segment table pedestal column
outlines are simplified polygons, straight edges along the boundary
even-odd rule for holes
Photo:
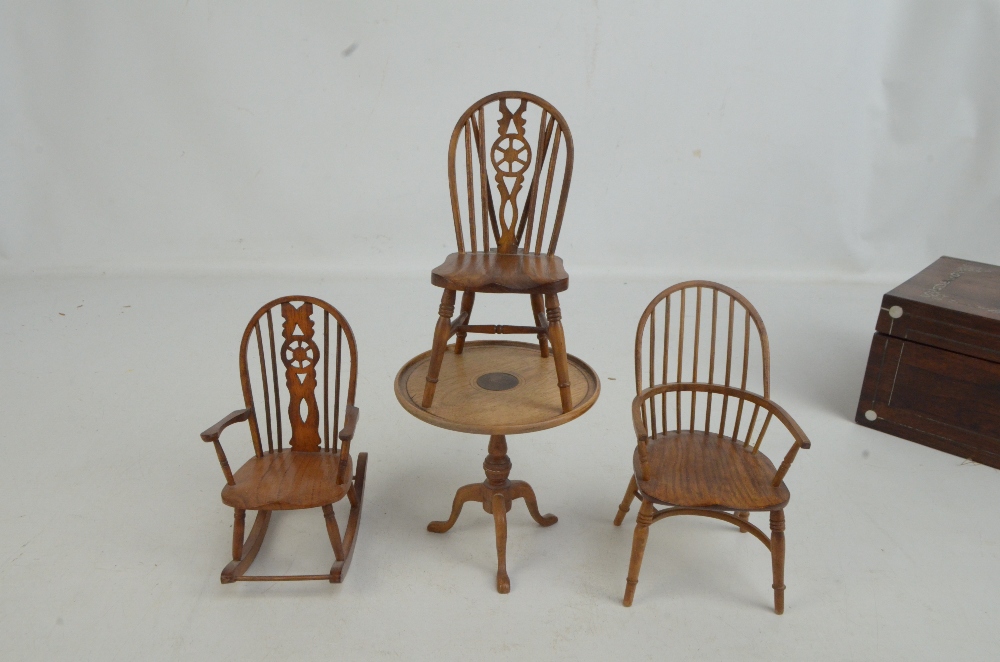
[[[498,561],[497,590],[501,593],[510,593],[510,582],[506,569],[506,540],[507,536],[506,515],[515,499],[523,498],[531,516],[540,526],[547,527],[557,522],[558,518],[552,514],[540,515],[535,495],[530,485],[523,481],[508,479],[512,465],[508,453],[505,435],[491,435],[487,455],[483,465],[487,479],[481,483],[470,484],[459,488],[454,499],[451,514],[447,521],[434,521],[427,525],[428,532],[443,533],[448,531],[456,522],[464,504],[471,501],[482,503],[485,511],[494,515]]]

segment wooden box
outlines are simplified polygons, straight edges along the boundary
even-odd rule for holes
[[[878,318],[856,416],[859,424],[1000,469],[1000,267],[943,256],[911,279],[884,295]]]

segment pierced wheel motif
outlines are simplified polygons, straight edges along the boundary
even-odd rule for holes
[[[306,370],[313,367],[316,363],[318,355],[318,347],[310,340],[305,340],[298,338],[294,338],[284,344],[282,348],[282,359],[287,368],[297,371]]]
[[[518,176],[526,170],[531,161],[531,149],[527,142],[519,135],[504,135],[497,139],[492,148],[492,158],[493,164],[497,171],[505,176]]]

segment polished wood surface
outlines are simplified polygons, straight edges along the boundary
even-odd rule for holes
[[[600,379],[587,364],[572,355],[568,356],[567,371],[573,394],[572,407],[569,412],[562,412],[560,396],[550,385],[557,378],[554,357],[542,358],[536,345],[512,341],[486,341],[468,341],[462,354],[455,354],[452,347],[445,353],[437,384],[438,394],[432,407],[428,409],[422,407],[420,401],[431,352],[425,352],[405,364],[396,375],[395,390],[397,399],[404,408],[418,418],[438,427],[464,432],[489,435],[532,432],[561,425],[582,415],[595,403],[600,392]],[[502,391],[488,391],[476,383],[481,376],[490,373],[503,373],[515,376],[519,382],[515,388]]]
[[[973,344],[990,346],[1000,352],[1000,266],[944,256],[886,294],[883,300],[885,315],[879,314],[878,331],[903,338],[911,323],[926,323],[935,319],[966,328],[971,331],[982,330],[983,342]],[[899,317],[889,316],[889,310],[894,304],[903,308]]]
[[[550,385],[554,375],[560,374],[554,356],[544,356],[534,344],[507,341],[474,341],[466,344],[462,353],[456,354],[452,346],[444,355],[435,404],[429,409],[420,406],[425,376],[430,362],[431,351],[417,356],[401,368],[395,379],[395,395],[406,410],[421,420],[442,428],[490,436],[488,455],[483,465],[487,480],[458,488],[448,520],[430,522],[428,531],[444,534],[455,524],[464,504],[471,501],[481,503],[484,510],[493,515],[498,558],[497,589],[502,594],[510,591],[506,560],[507,525],[505,517],[515,499],[523,499],[532,517],[542,526],[550,526],[558,520],[553,514],[540,514],[534,492],[527,482],[509,479],[511,464],[507,451],[506,435],[547,429],[573,420],[589,409],[600,394],[600,380],[589,366],[573,356],[567,357],[566,374],[573,386],[573,405],[569,412],[563,412],[560,396]]]
[[[549,356],[549,343],[557,365],[556,383],[564,413],[573,409],[572,386],[567,373],[566,346],[557,294],[568,289],[568,275],[555,251],[560,236],[573,166],[573,140],[563,117],[551,104],[532,94],[511,91],[492,94],[473,104],[456,123],[449,146],[448,174],[457,250],[432,272],[432,284],[444,289],[432,341],[432,349],[420,405],[427,410],[434,402],[440,365],[449,339],[457,334],[456,351],[462,353],[467,333],[536,334],[542,356]],[[476,293],[517,293],[530,295],[534,325],[470,324]],[[464,292],[461,312],[453,319],[457,291]],[[460,183],[465,185],[465,197],[459,194]],[[545,296],[543,311],[539,295]]]
[[[878,317],[855,419],[859,424],[1000,469],[1000,266],[943,257],[884,296]]]
[[[759,511],[783,507],[789,501],[789,493],[783,483],[775,487],[772,483],[777,471],[769,459],[763,454],[749,451],[740,443],[714,433],[679,431],[672,431],[647,441],[647,454],[650,478],[638,480],[638,490],[655,502],[689,507],[728,508],[743,511]],[[634,453],[633,463],[637,476],[642,476],[644,470],[638,449]]]
[[[562,259],[553,255],[483,253],[451,253],[443,264],[432,270],[431,282],[436,286],[452,290],[492,293],[528,293],[545,294],[565,291],[569,285],[569,277],[563,266]]]
[[[451,529],[457,521],[463,505],[469,502],[481,503],[485,512],[493,515],[494,519],[498,559],[497,588],[499,593],[505,594],[510,592],[510,581],[506,566],[506,546],[507,536],[506,513],[510,511],[514,500],[523,499],[531,517],[541,526],[546,527],[556,523],[559,519],[553,514],[540,515],[534,491],[525,481],[509,480],[512,464],[508,455],[506,438],[502,435],[491,435],[487,454],[483,467],[487,477],[485,481],[464,486],[459,488],[454,499],[452,509],[448,520],[430,522],[427,527],[428,531],[435,533],[444,533]]]
[[[359,453],[356,473],[350,449],[360,414],[354,403],[357,374],[357,347],[350,327],[337,309],[314,297],[292,296],[276,299],[261,307],[248,324],[240,345],[240,372],[246,408],[232,412],[200,435],[204,441],[213,443],[227,483],[222,492],[222,502],[234,508],[233,561],[222,571],[222,582],[322,579],[339,583],[347,571],[356,541],[363,501],[367,454]],[[321,575],[245,576],[260,548],[273,511],[316,507],[322,510],[335,561],[329,573]],[[255,455],[233,474],[219,439],[226,427],[248,421]],[[347,497],[352,505],[343,537],[331,504]],[[250,534],[244,539],[246,510],[258,511]]]
[[[222,500],[226,505],[247,510],[286,510],[319,507],[336,502],[344,497],[353,477],[352,461],[349,457],[345,468],[341,467],[339,454],[327,451],[303,452],[286,449],[250,459],[234,474],[234,484],[223,487]],[[342,472],[345,482],[338,482],[338,476]]]
[[[633,457],[634,471],[613,524],[620,526],[634,498],[640,501],[623,604],[632,605],[651,524],[662,519],[680,515],[704,516],[728,522],[761,541],[771,552],[775,612],[781,614],[784,609],[784,509],[790,494],[783,481],[799,450],[810,448],[810,441],[788,413],[770,399],[770,361],[767,334],[759,314],[743,296],[728,287],[707,281],[690,281],[670,287],[653,299],[641,316],[635,339],[636,396],[631,406],[637,444]],[[769,429],[782,428],[793,441],[778,469],[760,449]],[[770,512],[770,537],[749,521],[751,511]],[[747,390],[750,379],[755,379],[763,395]]]

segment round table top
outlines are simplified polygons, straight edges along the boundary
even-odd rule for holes
[[[559,426],[582,415],[596,402],[600,391],[600,380],[591,367],[576,357],[567,355],[573,408],[563,414],[554,362],[551,352],[548,358],[541,358],[538,345],[520,342],[486,340],[466,342],[462,355],[454,355],[453,344],[445,354],[432,406],[426,410],[420,406],[430,357],[429,351],[412,359],[401,368],[395,379],[395,394],[401,405],[416,417],[438,427],[463,432],[490,435],[504,435],[537,431]]]

